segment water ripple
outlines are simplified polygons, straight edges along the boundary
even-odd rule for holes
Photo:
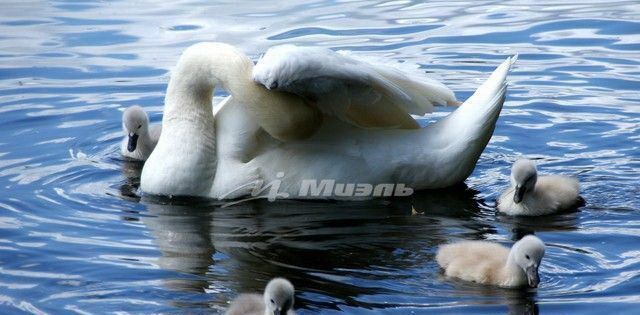
[[[141,2],[16,2],[4,5],[0,23],[0,125],[0,185],[4,188],[0,204],[0,313],[56,314],[61,313],[221,313],[238,292],[260,291],[271,277],[285,275],[297,286],[296,305],[303,313],[508,313],[512,314],[628,312],[639,303],[640,236],[640,159],[637,152],[640,139],[639,93],[640,7],[636,1],[561,3],[546,0],[532,4],[515,1],[297,1],[278,4],[257,1],[240,5],[235,1],[180,0],[152,5]],[[444,81],[464,100],[506,56],[519,53],[519,60],[510,78],[510,90],[498,126],[466,188],[419,194],[409,199],[346,203],[322,202],[252,202],[225,208],[210,200],[156,199],[138,194],[140,164],[124,161],[119,155],[122,109],[132,105],[145,106],[153,122],[159,122],[169,72],[183,48],[198,41],[231,42],[255,59],[273,44],[291,43],[349,50],[368,58],[389,60],[396,66]],[[486,239],[509,245],[526,233],[537,233],[549,246],[541,267],[541,286],[536,290],[511,290],[485,287],[444,278],[433,259],[438,245],[462,239]],[[512,218],[495,214],[495,200],[508,183],[511,163],[521,155],[536,159],[541,173],[560,173],[579,177],[587,205],[575,212],[542,218]],[[449,108],[422,121],[440,119]],[[412,207],[424,214],[412,214]]]

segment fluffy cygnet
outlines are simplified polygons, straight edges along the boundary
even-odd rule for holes
[[[267,285],[263,295],[255,294],[242,294],[234,299],[225,315],[296,315],[293,309],[294,301],[294,287],[289,281],[283,278],[273,278]]]
[[[145,111],[139,106],[133,106],[126,109],[123,114],[122,124],[124,133],[126,135],[121,144],[121,151],[123,156],[137,160],[145,161],[149,156],[155,147],[161,134],[161,125],[149,126],[149,120]]]
[[[446,276],[479,283],[504,287],[521,287],[526,286],[537,287],[539,283],[538,269],[545,252],[545,245],[540,239],[532,235],[527,235],[513,245],[511,250],[499,244],[486,241],[465,241],[457,243],[444,245],[439,248],[436,258],[437,262],[444,270]]]
[[[574,178],[565,176],[555,175],[542,176],[538,177],[536,167],[533,161],[526,159],[520,159],[515,162],[512,167],[511,178],[512,186],[501,195],[498,201],[498,210],[509,215],[515,215],[534,216],[550,214],[573,208],[579,205],[582,199],[579,195],[579,182]]]

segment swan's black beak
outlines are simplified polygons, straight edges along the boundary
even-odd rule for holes
[[[130,152],[136,151],[135,150],[137,146],[138,135],[134,133],[130,133],[128,137],[128,141],[127,150]]]
[[[513,199],[516,204],[519,204],[522,200],[526,191],[526,189],[524,186],[518,185],[515,188],[514,197]]]
[[[528,269],[525,270],[528,281],[529,286],[533,288],[537,288],[540,282],[538,270],[538,266],[533,265],[526,268]]]

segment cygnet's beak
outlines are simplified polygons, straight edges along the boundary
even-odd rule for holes
[[[522,200],[524,196],[526,190],[524,186],[518,185],[516,185],[513,199],[516,204],[519,204]]]
[[[127,150],[130,152],[136,151],[135,150],[137,146],[138,135],[134,133],[129,133],[128,137],[128,141]]]
[[[282,308],[278,308],[274,309],[274,315],[286,315],[286,311]]]
[[[525,270],[528,281],[529,286],[533,288],[537,288],[540,282],[538,270],[538,266],[534,265],[531,265]]]

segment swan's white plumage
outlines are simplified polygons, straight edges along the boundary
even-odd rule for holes
[[[131,106],[124,111],[123,114],[122,125],[125,136],[121,142],[121,151],[122,155],[128,158],[136,160],[144,161],[148,158],[158,142],[162,129],[160,124],[150,126],[148,117],[144,109],[138,106]],[[135,149],[131,152],[128,147],[130,135],[136,135],[137,140],[136,141]]]
[[[505,287],[517,287],[526,286],[529,282],[525,271],[527,267],[535,268],[535,276],[545,251],[544,243],[537,237],[529,235],[519,241],[510,249],[499,244],[486,241],[465,241],[440,246],[435,259],[443,269],[446,276],[483,284]]]
[[[255,294],[242,294],[233,300],[225,315],[272,315],[277,314],[296,315],[293,309],[294,301],[294,287],[289,281],[283,278],[273,278],[267,285],[263,295]]]
[[[304,106],[300,97],[287,93],[267,90],[252,81],[252,63],[246,56],[231,46],[217,43],[200,43],[189,48],[184,52],[172,74],[166,96],[162,134],[156,148],[147,161],[142,171],[141,188],[146,193],[165,195],[185,195],[218,198],[235,198],[251,194],[254,182],[279,183],[279,193],[288,194],[287,198],[337,198],[333,193],[316,196],[299,196],[302,181],[308,179],[320,180],[329,179],[339,183],[365,183],[373,185],[389,183],[400,183],[415,189],[446,188],[462,181],[472,172],[476,162],[491,136],[506,94],[506,79],[509,69],[515,58],[508,58],[474,94],[471,98],[450,115],[425,128],[414,130],[392,129],[363,129],[326,114],[310,136],[297,140],[279,141],[287,134],[318,122],[313,115],[291,113]],[[231,93],[213,116],[211,100],[212,90],[219,85]],[[284,136],[274,136],[274,130]]]
[[[442,83],[423,77],[411,77],[391,66],[362,59],[345,52],[335,52],[329,49],[317,47],[299,47],[292,45],[279,45],[271,48],[261,57],[253,71],[253,79],[268,88],[289,92],[300,96],[313,103],[325,114],[335,116],[344,121],[360,127],[369,128],[394,128],[411,129],[419,127],[410,114],[421,115],[433,111],[434,104],[457,104],[454,93]]]
[[[533,161],[522,159],[514,163],[511,176],[512,186],[501,195],[498,201],[498,210],[509,215],[535,216],[551,214],[576,207],[581,201],[579,194],[580,186],[578,180],[567,176],[557,175],[537,176],[537,171]],[[523,185],[526,178],[531,178],[532,181],[527,184],[531,186],[524,194],[521,201],[517,203],[513,200],[517,185]]]

